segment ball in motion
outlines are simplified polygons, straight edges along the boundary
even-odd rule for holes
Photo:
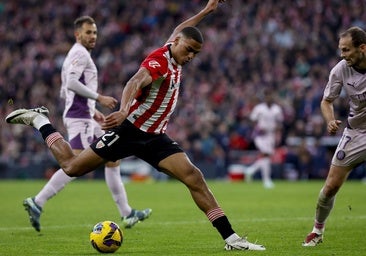
[[[98,223],[94,226],[92,231],[90,234],[90,241],[93,247],[98,251],[102,253],[112,253],[118,250],[121,245],[122,245],[123,241],[123,233],[117,224],[112,221],[103,221]]]

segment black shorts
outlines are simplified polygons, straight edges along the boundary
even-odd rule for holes
[[[133,155],[147,162],[155,168],[159,170],[158,163],[162,160],[171,155],[179,152],[183,152],[182,148],[178,144],[178,143],[169,138],[166,134],[154,134],[143,132],[126,119],[121,125],[108,131],[94,142],[90,146],[95,153],[101,157],[109,161],[116,161]]]

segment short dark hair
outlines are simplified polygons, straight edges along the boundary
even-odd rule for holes
[[[348,36],[351,36],[352,42],[354,47],[358,47],[363,44],[366,44],[366,32],[362,29],[359,27],[353,26],[355,27],[351,27],[344,32],[343,31],[340,35],[340,38]]]
[[[76,30],[80,28],[81,28],[84,23],[91,24],[95,24],[95,20],[92,17],[88,16],[82,16],[78,18],[74,21],[74,29]]]
[[[194,40],[202,44],[203,42],[203,38],[202,34],[198,28],[194,27],[186,27],[182,29],[181,33],[182,33],[184,37],[193,39]]]

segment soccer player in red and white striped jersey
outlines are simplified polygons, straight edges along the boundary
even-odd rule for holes
[[[201,51],[203,43],[203,37],[199,29],[195,27],[203,18],[214,11],[222,0],[209,0],[205,7],[195,15],[179,24],[175,29],[164,46],[152,52],[142,63],[139,69],[126,84],[122,93],[120,109],[107,116],[101,127],[107,132],[98,139],[87,149],[83,151],[77,156],[73,155],[68,144],[63,138],[52,126],[47,117],[37,112],[37,109],[29,110],[17,110],[7,116],[7,122],[29,124],[39,129],[48,146],[66,174],[73,176],[79,176],[91,171],[100,165],[108,161],[115,161],[133,155],[147,162],[157,169],[180,181],[185,184],[198,208],[203,211],[224,240],[226,250],[265,250],[264,246],[251,243],[237,234],[232,228],[228,219],[208,187],[201,171],[193,164],[180,146],[165,133],[169,118],[173,112],[177,102],[182,74],[182,66],[188,63]]]

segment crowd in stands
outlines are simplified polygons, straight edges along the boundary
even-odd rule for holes
[[[366,13],[364,0],[329,0],[325,1],[303,0],[229,0],[212,15],[206,18],[199,26],[205,38],[203,50],[193,62],[185,67],[180,100],[167,132],[191,155],[193,161],[204,161],[214,163],[218,177],[224,177],[228,166],[233,160],[232,153],[252,149],[251,133],[252,129],[248,116],[253,106],[260,100],[263,89],[268,88],[274,89],[277,102],[284,108],[285,120],[279,141],[281,161],[297,170],[300,178],[324,177],[330,158],[329,146],[336,146],[337,140],[327,138],[326,128],[320,112],[319,105],[330,69],[340,58],[337,50],[339,32],[351,26],[366,28]],[[52,157],[37,131],[21,126],[10,126],[4,123],[4,117],[15,108],[24,107],[47,106],[51,113],[50,119],[60,131],[65,134],[62,120],[63,102],[59,99],[60,79],[60,69],[66,53],[74,42],[73,22],[77,16],[90,15],[96,20],[98,28],[98,40],[92,55],[98,67],[101,91],[120,100],[123,85],[138,68],[140,63],[150,51],[163,44],[177,24],[202,7],[207,2],[196,0],[189,1],[169,0],[109,1],[105,0],[87,1],[77,0],[53,1],[34,1],[14,0],[0,2],[0,117],[0,162],[5,168],[52,162]],[[336,104],[337,115],[344,120],[348,110],[348,102],[341,99]]]

